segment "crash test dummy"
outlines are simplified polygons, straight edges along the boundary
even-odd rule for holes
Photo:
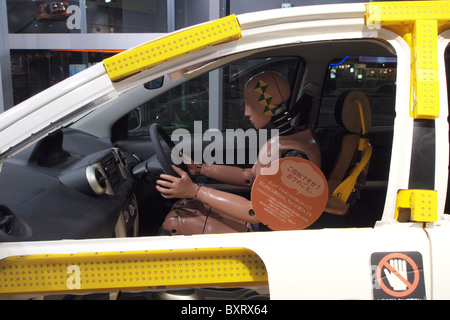
[[[275,128],[279,128],[279,136],[271,139],[261,148],[256,162],[253,167],[245,169],[229,165],[207,164],[188,164],[191,175],[201,175],[228,184],[250,188],[263,167],[268,165],[261,158],[268,159],[267,154],[274,150],[279,151],[278,159],[289,156],[306,158],[320,167],[320,150],[313,133],[309,128],[299,131],[292,125],[292,120],[284,105],[291,95],[289,84],[283,76],[275,72],[263,72],[250,79],[246,84],[244,90],[245,111],[256,130],[261,129],[271,122]],[[163,197],[167,199],[179,199],[168,214],[162,226],[163,231],[172,235],[181,234],[185,235],[213,233],[242,232],[251,231],[257,227],[260,221],[252,208],[251,201],[245,197],[199,185],[193,182],[189,174],[178,167],[174,166],[175,171],[180,177],[165,174],[161,175],[156,187]]]

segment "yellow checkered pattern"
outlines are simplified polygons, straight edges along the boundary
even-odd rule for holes
[[[277,106],[270,103],[272,99],[272,95],[266,93],[267,87],[268,89],[268,85],[265,81],[259,80],[256,84],[254,89],[260,96],[257,102],[265,106],[264,114],[272,116],[274,115],[277,108]]]

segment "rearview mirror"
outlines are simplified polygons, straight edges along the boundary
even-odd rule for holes
[[[161,88],[163,86],[164,80],[164,76],[161,77],[153,80],[152,80],[144,84],[144,87],[149,90]]]

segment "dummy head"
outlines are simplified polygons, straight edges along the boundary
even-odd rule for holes
[[[290,95],[290,89],[289,85],[284,77],[278,73],[274,72],[262,72],[249,80],[245,86],[244,90],[245,110],[245,115],[249,117],[256,129],[260,129],[269,123],[274,115],[276,115],[279,105],[289,99]]]

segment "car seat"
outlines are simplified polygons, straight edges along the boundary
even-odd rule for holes
[[[338,98],[335,109],[335,117],[337,122],[344,130],[337,152],[337,159],[333,168],[328,176],[329,198],[324,212],[340,215],[344,215],[348,210],[350,206],[359,196],[360,186],[365,183],[369,163],[372,153],[372,148],[367,137],[372,125],[372,117],[370,103],[366,94],[361,91],[346,91]]]

